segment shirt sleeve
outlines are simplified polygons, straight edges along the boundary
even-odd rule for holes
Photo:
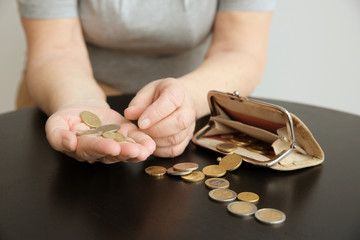
[[[272,11],[275,9],[276,5],[276,0],[219,0],[218,12],[219,11]]]
[[[28,18],[46,19],[53,18],[61,18],[74,17],[78,16],[77,5],[77,0],[17,0],[18,6],[18,10],[21,16]]]

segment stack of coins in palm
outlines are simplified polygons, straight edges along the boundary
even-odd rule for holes
[[[272,224],[279,224],[285,221],[286,217],[284,213],[279,210],[271,208],[266,208],[258,209],[256,205],[259,201],[260,198],[258,194],[251,192],[240,192],[238,195],[234,190],[229,189],[230,183],[227,179],[223,178],[227,171],[234,171],[242,164],[242,157],[237,154],[230,154],[222,158],[221,158],[218,165],[209,165],[203,168],[202,171],[197,170],[199,166],[197,163],[189,162],[178,163],[167,169],[161,166],[150,166],[145,169],[146,173],[152,176],[162,176],[166,173],[173,176],[181,176],[182,179],[189,182],[199,182],[208,177],[208,178],[205,182],[205,186],[212,190],[208,192],[210,199],[219,202],[228,203],[227,208],[228,211],[235,216],[246,217],[254,215],[257,220],[263,223]]]
[[[118,142],[132,142],[121,134],[117,132],[119,130],[120,126],[117,124],[110,124],[102,125],[100,118],[95,114],[89,111],[83,111],[79,114],[81,119],[86,125],[90,127],[90,129],[86,130],[81,130],[76,133],[78,135],[76,136],[89,135],[101,136],[105,138],[112,139]]]

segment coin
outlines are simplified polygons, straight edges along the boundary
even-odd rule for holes
[[[270,208],[262,208],[264,209],[260,209],[255,212],[255,218],[260,221],[264,223],[271,224],[278,224],[283,223],[286,219],[286,215],[281,211],[276,209]]]
[[[83,122],[87,125],[95,128],[100,126],[101,125],[101,121],[98,116],[93,113],[89,111],[83,111],[80,113],[80,117]]]
[[[126,141],[124,136],[122,134],[114,132],[105,132],[101,135],[105,138],[112,139],[118,142],[121,142]]]
[[[216,147],[219,150],[223,152],[228,153],[235,151],[238,147],[236,144],[228,142],[224,142],[224,143],[217,144]]]
[[[115,131],[119,130],[120,126],[117,124],[105,124],[107,125],[102,125],[96,128],[96,130],[100,131],[104,133],[105,132],[117,132]]]
[[[224,167],[225,170],[230,171],[236,170],[241,164],[242,162],[242,157],[238,154],[230,154],[222,158],[219,164],[220,166]]]
[[[208,177],[221,177],[225,175],[226,173],[226,171],[222,166],[218,165],[209,165],[205,167],[204,167],[202,171]]]
[[[232,134],[224,134],[220,135],[221,138],[226,139],[230,139],[234,137],[234,135]]]
[[[205,177],[204,173],[200,171],[199,171],[195,170],[197,171],[192,171],[190,174],[181,176],[182,179],[189,182],[197,182],[202,181]]]
[[[176,164],[173,166],[174,170],[179,171],[193,171],[197,169],[198,169],[199,165],[197,163],[189,162],[184,162]]]
[[[167,170],[165,167],[159,166],[149,166],[151,167],[147,167],[145,170],[146,173],[152,176],[161,176],[165,174]]]
[[[267,155],[268,153],[268,151],[267,151],[262,147],[258,145],[250,145],[246,147],[246,149],[252,152],[257,153],[263,155]]]
[[[177,171],[172,167],[167,169],[167,173],[174,176],[180,176],[189,174],[193,171]]]
[[[258,203],[259,199],[259,195],[255,194],[257,193],[249,192],[242,192],[238,194],[237,198],[241,201],[249,202],[254,204]]]
[[[214,189],[209,192],[209,197],[214,200],[216,201],[223,202],[227,202],[232,201],[236,199],[236,197],[237,193],[232,190],[228,189]]]
[[[252,215],[257,211],[257,207],[253,204],[248,202],[240,201],[236,201],[227,205],[227,207],[228,211],[235,215],[244,217]]]
[[[88,135],[93,135],[98,136],[102,135],[102,132],[97,130],[98,129],[90,129],[86,130],[81,130],[77,132],[76,133],[77,136]]]
[[[223,178],[210,178],[206,180],[205,183],[206,186],[211,189],[221,189],[228,188],[230,185],[229,181]]]
[[[247,135],[246,136],[236,135],[238,136],[233,136],[235,137],[229,140],[238,146],[247,146],[257,141],[258,140],[254,138]]]

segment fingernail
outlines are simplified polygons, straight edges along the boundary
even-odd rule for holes
[[[145,129],[150,126],[151,122],[150,123],[150,119],[147,118],[143,120],[139,123],[140,128]]]
[[[62,141],[63,147],[64,145],[65,150],[70,151],[71,151],[71,148],[70,143],[68,139],[63,139]]]

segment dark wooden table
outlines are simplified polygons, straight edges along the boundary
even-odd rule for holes
[[[203,183],[195,184],[187,183],[176,177],[166,176],[162,178],[155,178],[145,174],[144,169],[151,165],[160,165],[169,167],[178,162],[189,161],[198,163],[201,168],[207,165],[216,163],[217,154],[203,149],[197,148],[191,143],[182,155],[173,159],[164,159],[152,157],[141,163],[121,163],[110,165],[80,163],[52,149],[48,144],[44,133],[45,115],[35,108],[29,108],[0,115],[1,133],[0,190],[0,240],[29,239],[149,239],[288,239],[360,239],[360,117],[346,113],[300,104],[277,101],[271,101],[286,108],[305,122],[321,145],[326,155],[325,162],[320,166],[289,172],[281,172],[257,167],[244,163],[236,171],[227,173],[226,177],[230,182],[231,188],[237,192],[250,191],[258,193],[260,197],[258,208],[268,207],[280,209],[287,215],[287,220],[279,226],[263,225],[252,217],[245,219],[228,214],[225,204],[212,201],[208,196],[209,191]],[[113,108],[122,112],[132,96],[112,97],[109,101]],[[198,128],[207,120],[199,121]]]

